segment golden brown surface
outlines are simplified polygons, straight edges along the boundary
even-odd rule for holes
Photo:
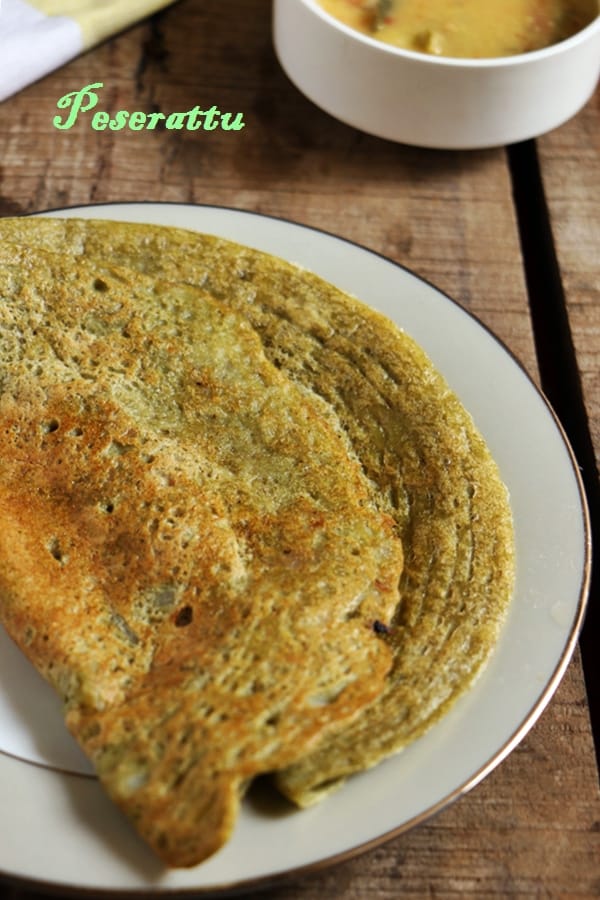
[[[317,409],[265,359],[257,337],[240,317],[199,291],[135,279],[119,268],[106,272],[3,242],[0,254],[3,389],[0,414],[5,439],[0,481],[1,616],[6,628],[64,698],[68,725],[91,758],[105,786],[157,852],[171,865],[192,865],[214,851],[230,833],[244,783],[256,773],[282,767],[306,751],[323,730],[354,714],[377,695],[390,665],[390,650],[373,629],[374,620],[388,621],[395,607],[402,554],[390,518],[374,509],[361,471]]]
[[[320,750],[278,775],[277,782],[286,795],[305,807],[339,784],[340,778],[372,765],[418,736],[468,687],[490,654],[511,595],[513,578],[511,517],[506,494],[493,461],[467,413],[414,342],[390,323],[316,277],[272,257],[223,240],[179,230],[114,222],[37,219],[0,221],[0,234],[93,261],[98,267],[107,259],[166,280],[199,286],[238,311],[253,326],[274,366],[322,402],[333,428],[345,434],[372,487],[374,501],[394,518],[402,539],[406,561],[398,605],[386,639],[393,649],[394,665],[382,697],[351,726],[324,742]]]

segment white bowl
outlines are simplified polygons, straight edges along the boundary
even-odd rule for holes
[[[473,149],[507,144],[531,138],[557,127],[575,114],[592,95],[600,74],[600,16],[573,37],[547,48],[515,56],[486,59],[461,59],[432,56],[396,48],[364,35],[337,21],[320,7],[316,0],[273,0],[273,34],[276,53],[288,77],[315,104],[343,122],[377,136],[417,146],[448,149]]]

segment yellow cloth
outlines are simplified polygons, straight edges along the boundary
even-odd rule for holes
[[[136,22],[171,4],[174,0],[28,0],[29,4],[47,16],[65,16],[75,20],[81,30],[83,41],[83,49],[87,49]]]
[[[138,21],[171,4],[174,0],[0,0],[0,101],[4,100],[72,59],[80,53]]]

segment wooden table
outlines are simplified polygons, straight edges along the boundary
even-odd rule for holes
[[[513,148],[473,152],[424,151],[381,141],[348,128],[319,111],[294,89],[280,70],[270,42],[270,5],[262,0],[237,0],[224,16],[222,0],[184,0],[75,61],[0,105],[0,216],[27,213],[65,205],[145,199],[223,205],[284,217],[342,235],[400,262],[446,291],[493,329],[549,394],[568,430],[582,466],[593,516],[598,519],[597,456],[600,449],[600,93],[575,119],[548,136]],[[361,856],[271,890],[274,900],[453,897],[600,897],[600,808],[591,714],[600,737],[598,686],[592,667],[600,598],[595,584],[582,652],[589,682],[587,699],[579,650],[553,700],[533,730],[504,763],[468,795],[424,825]],[[58,98],[91,82],[103,82],[103,108],[172,112],[213,105],[244,113],[246,127],[241,132],[172,130],[99,132],[82,121],[64,132],[51,127]],[[32,900],[37,893],[7,884],[5,897]]]

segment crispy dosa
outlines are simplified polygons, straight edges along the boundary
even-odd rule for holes
[[[511,597],[514,573],[512,523],[508,497],[496,466],[468,413],[415,342],[383,317],[306,271],[269,255],[210,236],[164,227],[84,220],[17,220],[0,222],[7,239],[15,239],[85,259],[109,270],[113,263],[149,276],[201,288],[242,315],[259,337],[266,356],[280,372],[313,399],[333,429],[344,434],[350,456],[359,459],[372,500],[381,512],[392,516],[403,542],[405,562],[400,582],[400,599],[389,622],[379,622],[378,633],[394,654],[383,692],[359,715],[322,736],[316,749],[277,771],[277,785],[298,805],[311,804],[339,785],[345,776],[369,767],[422,734],[472,684],[494,646]]]
[[[231,834],[243,786],[256,774],[282,768],[310,750],[324,733],[359,712],[380,693],[391,664],[391,651],[372,623],[389,621],[397,605],[402,553],[391,516],[376,509],[360,465],[348,453],[346,442],[306,394],[265,357],[258,335],[238,313],[193,286],[166,284],[114,266],[109,272],[87,262],[2,241],[0,248],[0,421],[4,439],[0,471],[0,618],[8,632],[64,698],[66,723],[92,761],[104,786],[151,846],[171,866],[192,866],[216,850]]]

